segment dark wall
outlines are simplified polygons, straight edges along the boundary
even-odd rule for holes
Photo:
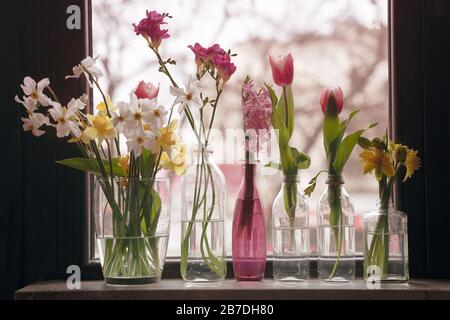
[[[59,94],[63,101],[73,96],[78,97],[86,88],[78,81],[64,81],[65,75],[71,74],[72,66],[77,64],[86,56],[87,48],[86,41],[87,29],[69,31],[66,27],[66,10],[69,5],[76,4],[85,9],[85,1],[63,0],[54,1],[48,0],[32,1],[21,0],[17,1],[1,1],[2,59],[1,119],[0,134],[2,138],[0,212],[0,296],[9,298],[16,288],[39,279],[51,279],[64,277],[67,265],[78,264],[82,261],[82,226],[85,215],[83,186],[85,182],[84,175],[56,166],[54,160],[76,155],[76,148],[56,138],[53,130],[39,139],[21,132],[20,118],[24,114],[14,101],[14,96],[22,94],[19,86],[22,82],[24,76],[28,75],[38,80],[44,77],[50,77],[52,88]]]

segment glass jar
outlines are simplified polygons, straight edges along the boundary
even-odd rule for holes
[[[298,176],[286,176],[283,183],[280,191],[273,204],[272,214],[273,246],[273,276],[275,280],[280,282],[287,281],[307,281],[310,277],[310,260],[309,262],[310,251],[309,206],[301,190]]]
[[[382,209],[380,205],[376,210],[367,213],[363,215],[364,229],[364,276],[365,280],[378,281],[388,283],[405,283],[409,281],[407,216],[405,213],[395,210],[391,204],[387,209]]]
[[[134,285],[154,283],[160,281],[166,255],[170,228],[170,180],[166,178],[157,178],[152,184],[151,180],[120,178],[107,179],[100,177],[94,177],[94,198],[92,207],[100,259],[105,280],[107,284],[118,285]]]
[[[341,177],[336,177],[330,176],[327,182],[327,186],[319,201],[317,210],[318,262],[318,271],[319,279],[329,282],[345,282],[355,280],[355,237],[354,214],[354,207],[350,198],[344,187],[344,183]]]
[[[239,281],[258,281],[263,280],[265,271],[266,259],[266,236],[264,212],[256,181],[256,172],[257,164],[246,163],[243,167],[244,175],[240,188],[236,202],[233,221],[232,241],[233,265],[235,278]]]
[[[180,269],[183,280],[191,282],[211,282],[224,280],[226,276],[225,245],[224,238],[226,207],[226,182],[222,172],[214,160],[211,149],[199,145],[194,151],[194,162],[188,169],[182,179],[181,192],[181,262]]]

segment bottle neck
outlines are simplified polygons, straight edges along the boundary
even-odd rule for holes
[[[289,185],[298,184],[300,183],[300,179],[298,175],[286,175],[285,177],[284,175],[283,185]]]
[[[343,186],[345,183],[343,178],[342,175],[328,175],[328,179],[326,182],[327,185],[332,186]]]
[[[394,207],[392,199],[389,198],[387,201],[384,201],[378,200],[376,206],[378,211],[388,212],[394,210]]]
[[[193,152],[193,159],[194,163],[198,164],[199,163],[206,163],[213,162],[213,153],[212,148],[211,150],[209,146],[200,145],[198,145],[194,147]]]

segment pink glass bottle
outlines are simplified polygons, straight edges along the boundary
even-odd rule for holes
[[[264,213],[256,182],[256,164],[245,163],[244,168],[244,175],[236,203],[233,222],[232,243],[232,253],[234,273],[237,281],[261,281],[264,277],[266,261],[266,237]]]

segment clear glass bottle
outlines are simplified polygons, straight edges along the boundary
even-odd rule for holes
[[[226,182],[222,172],[214,160],[211,149],[199,145],[194,151],[194,162],[188,169],[182,179],[181,192],[182,203],[181,208],[181,275],[185,281],[194,282],[211,282],[224,280],[226,276],[225,245],[224,238],[226,206]]]
[[[273,232],[273,276],[276,281],[284,282],[283,281],[291,282],[307,281],[310,277],[310,239],[309,216],[309,206],[301,190],[298,176],[286,176],[283,183],[280,191],[273,204],[272,214],[273,224],[272,228]]]
[[[240,188],[236,202],[233,221],[232,242],[233,264],[234,274],[237,281],[263,281],[266,262],[266,233],[264,212],[256,181],[256,177],[257,165],[252,163],[246,163],[243,167],[244,176]]]
[[[395,210],[392,204],[387,208],[383,208],[379,204],[376,210],[363,214],[364,230],[364,276],[365,280],[385,282],[386,283],[405,283],[409,281],[408,235],[407,228],[407,216],[405,213]]]
[[[354,214],[354,207],[350,198],[344,187],[344,182],[341,177],[329,176],[326,188],[319,201],[317,210],[318,262],[318,271],[319,279],[329,282],[345,282],[355,280],[355,237]]]

